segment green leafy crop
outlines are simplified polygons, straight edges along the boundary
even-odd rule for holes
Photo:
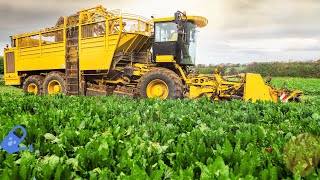
[[[105,97],[96,97],[38,96],[14,94],[0,94],[0,139],[3,139],[14,125],[24,125],[28,133],[26,138],[20,146],[34,144],[34,149],[38,149],[39,153],[24,151],[14,154],[9,154],[0,149],[0,179],[68,179],[241,179],[292,179],[301,176],[306,179],[316,179],[319,175],[319,164],[313,164],[313,168],[306,174],[300,174],[287,167],[285,156],[285,146],[293,139],[304,133],[312,134],[317,139],[320,135],[319,127],[320,99],[307,99],[300,104],[294,103],[286,103],[258,102],[254,104],[241,101],[223,102],[216,102],[205,99],[193,100],[171,100],[141,99],[143,100],[111,96]],[[290,151],[289,155],[295,154]]]

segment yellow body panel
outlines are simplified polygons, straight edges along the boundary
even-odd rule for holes
[[[160,63],[163,62],[161,63],[166,62],[175,62],[174,57],[173,55],[160,55],[156,56],[156,62]]]
[[[202,97],[200,96],[204,95],[208,97],[212,97],[212,95],[215,89],[214,88],[216,87],[212,86],[190,86],[189,97],[189,98],[193,98],[191,99]]]
[[[15,60],[17,55],[15,54],[14,53],[16,49],[17,48],[13,48],[10,50],[5,50],[6,53],[4,57],[4,73],[5,85],[19,85],[21,84],[21,80],[19,76],[18,75],[17,71],[16,64]],[[7,58],[6,54],[13,54],[11,58],[13,58],[13,59],[10,64],[11,64],[11,67],[9,68],[10,65],[6,64],[11,61],[8,59]],[[7,71],[9,70],[10,72]],[[12,63],[13,61],[13,65]]]
[[[105,36],[101,36],[103,37],[97,37],[82,39],[80,45],[79,60],[80,58],[79,65],[80,70],[107,70],[110,68],[110,64],[112,60],[113,54],[112,56],[108,55],[107,48],[106,50]],[[114,52],[113,50],[112,55]]]
[[[8,75],[5,77],[5,85],[21,85],[21,78],[16,74],[12,74],[10,78]]]
[[[15,52],[17,53],[16,60],[16,67],[17,71],[24,71],[41,70],[60,69],[64,69],[65,65],[65,47],[63,43],[58,43],[54,44],[44,45],[37,47],[31,47],[19,48],[21,49]]]
[[[119,43],[117,47],[116,52],[132,52],[141,49],[145,44],[145,43],[149,38],[150,37],[137,33],[139,34],[133,33],[124,33],[121,37],[119,41]]]
[[[270,87],[265,84],[260,74],[253,74],[249,73],[247,74],[246,75],[246,80],[244,92],[244,100],[247,101],[251,99],[253,101],[251,102],[256,102],[258,100],[273,100],[270,94]]]

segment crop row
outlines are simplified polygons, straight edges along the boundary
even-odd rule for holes
[[[142,100],[118,97],[89,97],[45,96],[41,97],[25,95],[0,94],[0,122],[1,130],[0,139],[4,139],[12,127],[18,125],[25,125],[27,132],[27,137],[20,146],[26,146],[32,144],[40,153],[25,151],[14,154],[8,154],[4,150],[0,150],[0,179],[29,179],[35,177],[39,179],[106,179],[164,179],[168,178],[179,179],[237,179],[241,178],[250,179],[264,179],[295,178],[294,174],[286,168],[283,151],[286,144],[292,137],[305,133],[309,133],[319,137],[320,100],[306,101],[300,104],[292,103],[275,104],[270,102],[260,102],[253,104],[240,101],[224,102],[213,102],[206,99],[166,101],[152,99]],[[318,176],[319,168],[315,167],[308,175],[306,179],[312,179]]]

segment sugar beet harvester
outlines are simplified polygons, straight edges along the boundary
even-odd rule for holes
[[[222,77],[218,71],[213,74],[206,75],[193,73],[189,68],[195,65],[197,28],[205,27],[208,22],[206,18],[198,16],[189,16],[181,12],[176,12],[173,17],[163,18],[158,18],[150,20],[140,16],[114,11],[108,11],[101,6],[82,10],[67,17],[60,17],[55,26],[41,31],[22,34],[11,37],[11,48],[5,48],[4,52],[5,56],[5,84],[21,87],[25,93],[30,92],[38,95],[63,93],[69,95],[99,95],[116,94],[147,98],[175,99],[180,98],[198,98],[204,96],[217,100],[242,99],[246,101],[250,99],[254,102],[258,100],[271,100],[278,103],[279,95],[290,101],[298,100],[302,93],[301,91],[293,91],[271,88],[269,80],[265,83],[260,74],[242,74],[232,77]]]

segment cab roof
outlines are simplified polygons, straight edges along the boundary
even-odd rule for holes
[[[204,17],[200,16],[187,16],[187,20],[194,23],[197,27],[201,28],[206,26],[208,24],[208,20]],[[161,22],[170,22],[175,20],[174,17],[166,17],[162,18],[154,18],[153,21],[154,23]]]

